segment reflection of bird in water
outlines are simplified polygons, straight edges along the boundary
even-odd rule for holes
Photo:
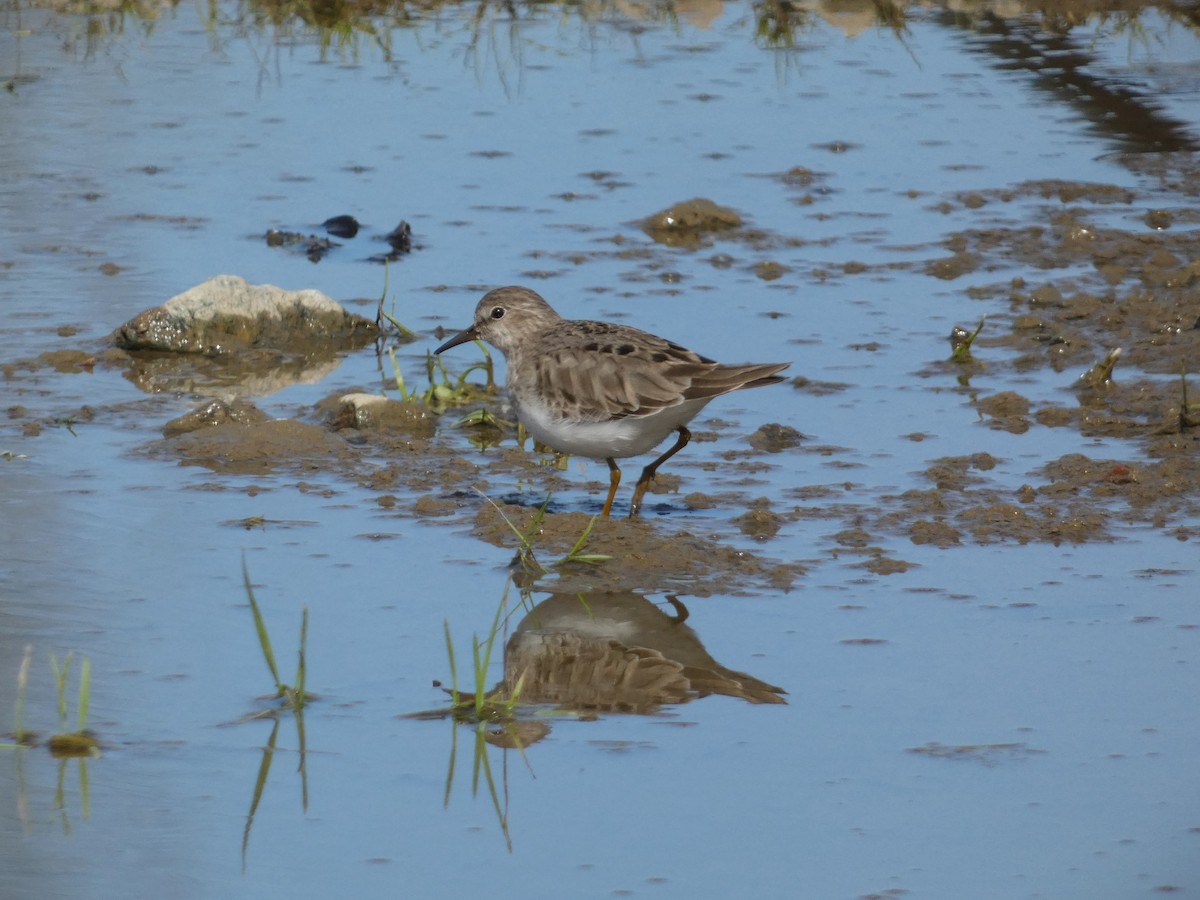
[[[671,616],[643,597],[632,592],[613,591],[582,594],[552,594],[523,619],[506,645],[504,685],[510,692],[522,678],[521,703],[550,703],[582,711],[652,712],[661,705],[681,703],[713,694],[722,694],[755,703],[784,703],[784,689],[723,666],[709,655],[694,630],[684,623],[688,610],[675,598],[669,598],[677,613]]]

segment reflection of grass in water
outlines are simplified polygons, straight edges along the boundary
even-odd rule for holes
[[[498,639],[504,634],[512,579],[510,575],[484,639],[473,633],[471,641],[471,691],[460,690],[458,656],[448,620],[444,622],[444,633],[451,676],[449,708],[413,713],[404,717],[423,719],[450,719],[454,724],[444,799],[448,807],[456,772],[459,725],[471,726],[474,737],[472,794],[477,796],[481,780],[485,783],[508,849],[513,850],[507,814],[507,789],[504,803],[492,772],[488,747],[493,744],[518,750],[528,766],[523,747],[545,734],[544,724],[528,716],[521,718],[520,700],[525,678],[523,673],[509,691],[502,682],[492,690],[488,686],[488,676]],[[527,574],[537,576],[546,572],[534,558],[535,537],[546,514],[546,504],[541,505],[527,529],[519,529],[491,499],[481,494],[499,512],[518,540],[517,561]],[[555,565],[571,562],[597,563],[609,557],[584,553],[583,548],[596,521],[594,516],[569,553]]]
[[[86,728],[90,699],[90,659],[84,656],[80,670],[80,682],[76,713],[78,730],[67,732],[70,709],[67,694],[73,652],[69,651],[61,662],[51,653],[50,664],[56,681],[58,724],[60,731],[49,738],[46,745],[52,756],[60,759],[53,808],[59,814],[64,834],[70,835],[71,830],[66,793],[66,771],[69,758],[78,759],[79,786],[82,817],[86,820],[90,815],[90,793],[87,764],[89,757],[99,756],[99,745],[94,733]],[[24,727],[25,699],[33,654],[32,645],[27,645],[18,672],[14,716],[15,728],[12,742],[0,743],[0,749],[22,750],[38,746],[37,734]],[[21,760],[22,754],[17,753],[16,763],[18,798],[17,807],[23,821],[27,819],[26,787]]]
[[[795,35],[809,20],[811,15],[810,11],[786,0],[762,0],[754,5],[755,41],[761,47],[771,49],[792,49],[795,45]]]
[[[308,608],[303,607],[295,684],[290,686],[282,682],[265,622],[255,596],[243,553],[242,568],[244,589],[250,606],[261,651],[275,684],[276,691],[272,699],[283,700],[282,705],[251,714],[246,720],[273,718],[272,731],[264,748],[243,833],[242,850],[243,871],[245,867],[250,836],[255,816],[262,799],[275,751],[280,722],[280,711],[290,711],[296,724],[299,756],[298,771],[301,777],[302,808],[307,811],[308,801],[306,754],[306,735],[303,716],[306,704],[317,697],[306,690],[307,670],[306,644],[308,625]]]
[[[522,686],[520,681],[507,697],[499,690],[489,694],[486,682],[496,640],[501,630],[503,613],[507,605],[510,582],[506,582],[505,589],[485,639],[481,642],[478,635],[472,635],[472,665],[474,693],[460,692],[458,684],[458,670],[454,645],[448,620],[444,620],[444,631],[451,674],[452,687],[450,691],[451,703],[450,715],[455,721],[467,723],[512,723],[515,719],[515,712]]]
[[[561,24],[576,21],[589,36],[598,25],[629,33],[631,26],[661,26],[681,31],[681,17],[671,2],[609,2],[549,4],[541,0],[491,0],[470,4],[433,0],[420,6],[397,0],[245,0],[234,5],[208,0],[198,13],[217,51],[226,40],[262,40],[262,47],[254,49],[264,76],[277,66],[279,48],[307,44],[317,47],[322,62],[332,56],[358,63],[365,52],[375,48],[384,63],[394,62],[393,35],[396,30],[436,29],[440,37],[460,22],[466,52],[480,64],[486,41],[502,84],[510,78],[498,43],[506,37],[509,47],[503,56],[519,69],[524,67],[522,48],[533,40],[521,31],[528,24],[549,20]],[[63,45],[76,53],[81,43],[86,58],[91,58],[130,29],[148,37],[167,6],[148,0],[83,0],[75,4],[54,6],[60,17],[51,27],[64,32]],[[817,30],[822,19],[810,8],[784,0],[754,0],[743,18],[749,39],[766,52],[797,49],[800,35]],[[1161,27],[1146,28],[1142,10],[1089,10],[1082,14],[1044,13],[1040,23],[1045,34],[1064,35],[1081,26],[1095,30],[1090,42],[1127,35],[1131,47],[1148,44]],[[871,26],[888,30],[903,43],[909,19],[909,4],[895,0],[873,0],[852,28]],[[1154,6],[1154,14],[1193,33],[1200,30],[1192,4]],[[978,12],[959,10],[955,15],[964,25],[994,14],[994,9],[980,7]],[[17,72],[1,85],[12,93],[25,81],[20,72],[19,43]],[[16,36],[25,36],[17,18]],[[461,11],[456,19],[447,10]]]
[[[0,743],[0,749],[19,749],[25,747],[31,747],[36,745],[37,736],[35,732],[25,729],[24,722],[25,697],[27,691],[29,670],[32,662],[33,650],[32,645],[26,645],[22,661],[18,668],[16,700],[14,706],[14,721],[13,742]]]
[[[99,755],[99,745],[94,733],[86,727],[90,701],[90,660],[87,656],[82,659],[77,704],[77,730],[68,732],[69,708],[67,692],[74,653],[69,650],[61,662],[54,654],[50,654],[50,664],[56,682],[57,700],[58,732],[47,740],[47,747],[53,755],[60,757]],[[37,733],[24,728],[25,700],[33,652],[32,645],[27,645],[18,671],[17,682],[17,694],[14,709],[14,723],[13,742],[0,743],[0,749],[19,749],[37,746]]]
[[[472,794],[477,796],[482,774],[508,849],[512,852],[512,841],[507,818],[506,803],[502,804],[492,772],[488,750],[489,729],[500,728],[524,758],[523,743],[517,730],[517,708],[523,685],[523,676],[507,695],[501,688],[488,692],[487,679],[496,640],[501,632],[508,603],[510,579],[507,583],[484,641],[472,634],[472,670],[474,692],[468,693],[459,690],[457,661],[449,622],[444,620],[444,631],[452,681],[450,692],[451,704],[448,715],[456,725],[473,725],[474,739]],[[443,805],[448,807],[456,770],[458,730],[456,726],[452,732],[452,742]]]

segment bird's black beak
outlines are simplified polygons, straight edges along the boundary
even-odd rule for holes
[[[462,344],[479,339],[479,336],[475,326],[471,326],[451,338],[445,342],[434,351],[435,355]]]

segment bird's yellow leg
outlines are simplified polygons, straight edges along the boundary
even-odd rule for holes
[[[621,480],[621,472],[613,458],[607,458],[606,461],[610,469],[610,486],[608,494],[602,510],[602,517],[609,517],[611,513],[611,509]]]

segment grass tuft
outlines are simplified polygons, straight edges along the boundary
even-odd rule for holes
[[[243,552],[242,567],[244,588],[250,606],[259,643],[264,659],[275,684],[275,697],[282,700],[298,714],[314,696],[306,691],[306,645],[308,625],[308,606],[303,607],[297,670],[293,685],[287,685],[281,679],[267,628],[253,590],[244,553]]]
[[[67,687],[74,653],[68,650],[61,664],[54,654],[50,654],[50,662],[56,683],[59,726],[62,731],[51,736],[48,741],[48,747],[51,753],[58,757],[99,756],[99,743],[93,732],[86,728],[90,699],[90,659],[84,656],[80,668],[80,679],[77,703],[77,731],[66,731],[68,718]]]
[[[983,317],[974,331],[968,332],[962,326],[955,326],[951,334],[952,355],[951,359],[956,362],[966,362],[972,359],[971,348],[984,326],[987,317]]]

